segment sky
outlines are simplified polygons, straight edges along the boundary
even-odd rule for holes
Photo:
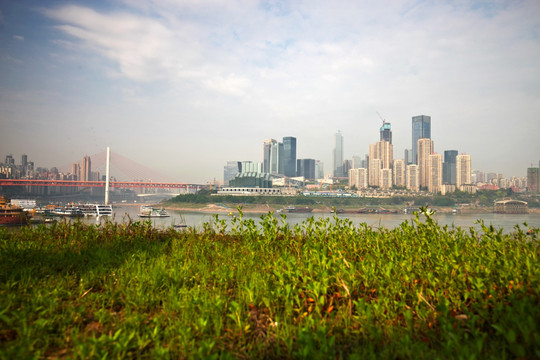
[[[435,151],[455,150],[471,155],[473,169],[513,176],[526,176],[526,168],[540,161],[540,1],[479,1],[299,1],[191,0],[55,1],[4,0],[0,2],[0,158],[12,153],[18,164],[23,153],[39,167],[65,167],[84,156],[103,152],[107,148],[179,182],[202,183],[223,178],[223,168],[227,161],[262,161],[264,139],[291,136],[297,137],[297,157],[323,160],[326,174],[331,172],[335,132],[342,131],[346,159],[367,154],[370,144],[378,142],[381,117],[392,124],[394,158],[403,158],[404,149],[411,148],[411,117],[418,115],[431,115]]]

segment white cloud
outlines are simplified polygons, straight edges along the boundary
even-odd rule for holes
[[[339,128],[345,135],[347,156],[367,153],[368,144],[378,140],[379,112],[393,125],[396,157],[401,157],[402,149],[410,146],[410,117],[420,113],[432,114],[436,148],[440,153],[447,147],[462,149],[481,159],[481,163],[491,168],[504,161],[511,167],[517,151],[500,149],[500,138],[517,139],[512,149],[522,145],[520,152],[539,154],[540,148],[530,134],[540,132],[538,121],[540,110],[540,76],[536,62],[540,55],[538,6],[536,1],[469,2],[369,1],[295,1],[267,2],[211,0],[175,0],[152,1],[126,0],[117,10],[95,10],[91,5],[65,5],[43,11],[55,24],[54,55],[49,61],[66,63],[86,55],[95,59],[93,76],[102,76],[105,85],[117,89],[118,103],[127,102],[129,107],[116,109],[116,114],[129,113],[134,124],[143,123],[153,116],[180,138],[178,143],[205,146],[207,151],[216,155],[203,167],[220,172],[222,162],[239,153],[260,154],[260,148],[245,150],[239,140],[296,135],[303,156],[323,159],[329,171],[332,135]],[[525,134],[515,127],[505,127],[515,112],[529,131]],[[231,138],[238,140],[235,148],[229,146]],[[261,160],[255,154],[251,160]]]
[[[24,41],[24,37],[20,35],[13,35],[13,39],[16,40],[20,41]]]

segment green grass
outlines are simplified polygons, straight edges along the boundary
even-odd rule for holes
[[[366,224],[356,227],[348,219],[311,219],[293,227],[271,214],[261,217],[260,223],[242,219],[241,215],[228,222],[216,218],[199,230],[191,229],[182,232],[154,229],[148,221],[119,224],[108,222],[100,226],[68,223],[12,230],[0,229],[0,358],[295,358],[306,359],[347,358],[540,358],[540,283],[538,229],[531,236],[517,226],[511,234],[482,225],[482,230],[441,227],[430,218],[402,224],[394,229],[373,229]]]

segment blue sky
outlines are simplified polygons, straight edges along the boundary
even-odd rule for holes
[[[79,2],[55,1],[1,1],[0,10],[0,157],[12,152],[18,162],[23,152],[39,166],[63,166],[107,147],[182,182],[202,182],[223,177],[223,167],[227,160],[262,161],[262,143],[265,138],[298,137],[298,157],[323,160],[326,172],[330,172],[334,133],[340,129],[344,136],[345,158],[367,153],[369,145],[379,140],[380,114],[393,125],[394,158],[403,158],[403,149],[411,147],[411,116],[423,114],[432,116],[432,135],[437,153],[452,149],[471,154],[474,168],[488,172],[501,172],[508,176],[525,176],[527,167],[540,161],[540,1],[426,1],[334,1],[266,1],[178,0],[149,1],[128,0]]]

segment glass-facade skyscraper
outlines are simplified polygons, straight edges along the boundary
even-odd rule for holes
[[[446,150],[444,152],[443,175],[443,184],[451,184],[456,185],[456,158],[458,154],[458,150]]]
[[[333,173],[334,177],[344,177],[345,175],[343,171],[343,137],[340,131],[334,135],[335,141],[335,146],[333,152]]]
[[[267,173],[271,173],[272,153],[272,147],[277,145],[277,141],[273,139],[266,139],[268,140],[264,140],[263,147],[263,172]]]
[[[383,124],[380,129],[380,141],[388,141],[391,145],[392,143],[392,137],[391,124],[387,122],[383,122]]]
[[[283,174],[288,177],[296,177],[296,137],[283,137],[283,170],[284,170]]]
[[[417,145],[418,139],[423,138],[427,138],[431,139],[431,117],[424,115],[421,115],[412,117],[412,160],[414,164],[418,164],[418,158]]]

